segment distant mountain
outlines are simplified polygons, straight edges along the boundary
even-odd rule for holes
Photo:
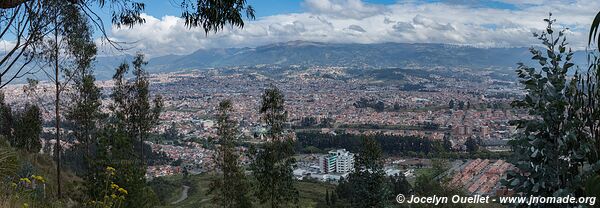
[[[174,71],[184,69],[193,69],[217,67],[268,65],[279,65],[283,66],[296,65],[319,66],[336,66],[359,67],[365,66],[376,67],[407,67],[414,66],[431,67],[502,68],[514,68],[517,62],[531,62],[530,54],[528,48],[480,48],[440,44],[418,44],[396,43],[364,44],[338,44],[298,41],[273,44],[252,48],[202,49],[188,55],[180,56],[172,55],[154,58],[149,61],[149,69],[154,72]],[[583,54],[578,52],[576,56],[577,61],[585,60]]]
[[[430,67],[442,68],[449,67],[461,67],[473,69],[484,68],[515,68],[518,61],[533,64],[528,48],[481,48],[441,44],[401,43],[355,44],[339,44],[299,41],[285,42],[250,48],[202,49],[188,55],[168,55],[150,59],[147,67],[150,73],[181,71],[179,70],[242,66],[271,65],[287,66],[294,65],[317,66],[341,66],[358,68],[365,67],[398,67],[407,68]],[[110,79],[116,67],[125,61],[130,62],[132,58],[129,54],[120,56],[98,57],[95,66],[98,80]],[[575,52],[575,64],[585,64],[585,52]]]

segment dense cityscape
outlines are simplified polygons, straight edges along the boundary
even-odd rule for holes
[[[260,135],[264,128],[259,119],[259,99],[263,89],[270,84],[279,86],[285,95],[290,126],[298,132],[315,130],[326,134],[345,133],[361,135],[380,134],[403,136],[414,136],[424,140],[443,141],[445,136],[450,138],[452,151],[467,152],[465,144],[470,137],[479,139],[481,148],[493,152],[511,151],[507,143],[516,130],[514,126],[509,125],[509,121],[528,117],[526,112],[509,108],[510,102],[522,94],[516,83],[492,79],[484,75],[469,74],[486,82],[437,78],[408,80],[402,85],[388,85],[360,79],[343,80],[314,75],[316,70],[322,73],[344,73],[344,68],[317,68],[298,71],[278,79],[262,75],[259,70],[246,70],[236,73],[226,69],[204,72],[196,71],[151,75],[153,94],[164,96],[165,109],[160,118],[160,124],[152,131],[157,135],[163,135],[174,128],[176,136],[170,140],[162,138],[148,142],[155,153],[164,153],[171,161],[178,161],[177,165],[165,164],[148,167],[146,178],[181,174],[185,170],[197,174],[214,169],[213,158],[214,149],[207,148],[203,143],[218,136],[214,117],[218,103],[224,100],[231,100],[234,104],[234,117],[240,124],[242,136],[256,142],[263,142]],[[322,156],[317,155],[300,155],[299,164],[294,173],[299,179],[308,176],[324,181],[335,181],[350,171],[324,171],[319,162]],[[401,173],[414,178],[415,166],[397,162],[419,158],[388,159],[386,171],[389,175]],[[32,98],[23,93],[24,85],[13,85],[5,90],[8,103],[23,103]],[[502,163],[501,159],[490,163],[490,167],[483,165],[474,171],[472,165],[460,165],[448,171],[483,173],[490,168],[492,163]],[[363,107],[356,103],[364,102],[383,103],[381,109],[374,107]],[[482,193],[488,193],[499,188],[500,184],[497,177],[489,187]],[[112,81],[101,81],[97,83],[107,92],[113,85]],[[402,87],[406,85],[424,85],[422,89],[406,90]],[[468,177],[470,181],[460,181],[463,185],[474,183],[481,177]],[[492,172],[504,178],[507,167]],[[42,97],[52,97],[52,91],[48,90],[35,96]],[[48,102],[46,118],[51,118],[52,106]],[[418,169],[431,167],[431,162],[424,162]],[[51,149],[55,141],[49,138],[48,143]],[[51,134],[53,129],[48,125],[46,133]],[[248,164],[248,158],[242,158],[242,164]],[[442,82],[443,87],[428,83]],[[65,143],[63,147],[67,149],[73,144]],[[51,88],[42,83],[38,88]],[[324,121],[330,122],[325,126],[319,125]],[[498,83],[508,87],[498,88]],[[469,188],[473,194],[477,188]],[[397,73],[404,73],[399,68]]]
[[[600,4],[593,0],[520,1],[506,0],[480,1],[308,0],[288,1],[266,0],[181,0],[159,1],[137,0],[4,0],[0,2],[0,208],[186,208],[209,207],[238,208],[264,207],[351,208],[432,207],[486,208],[505,207],[597,207],[596,200],[600,194]]]

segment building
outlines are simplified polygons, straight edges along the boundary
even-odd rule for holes
[[[329,154],[320,158],[321,173],[347,173],[353,171],[354,167],[354,154],[349,152],[344,149],[335,150],[329,151]]]

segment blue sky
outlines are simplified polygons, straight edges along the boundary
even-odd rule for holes
[[[302,6],[304,0],[250,0],[247,2],[257,10],[257,17],[262,17],[280,14],[305,12],[306,8]],[[470,5],[472,6],[493,8],[506,9],[512,9],[510,10],[518,9],[518,7],[512,4],[499,1],[483,0],[423,0],[421,1],[415,1],[415,2],[424,4],[429,3],[446,3]],[[179,14],[180,12],[173,0],[162,1],[150,0],[146,0],[142,1],[147,4],[147,13],[154,16],[175,15]],[[366,0],[362,2],[375,4],[388,5],[403,1],[393,0]]]
[[[181,13],[174,0],[159,1],[155,0],[143,0],[147,4],[144,16],[148,23],[132,28],[112,28],[108,35],[117,41],[134,42],[133,51],[142,50],[152,56],[172,54],[186,54],[202,49],[238,47],[253,47],[275,43],[299,40],[338,43],[374,43],[391,42],[414,43],[441,43],[482,47],[528,47],[537,42],[531,33],[545,29],[545,25],[542,19],[547,18],[549,12],[555,13],[553,17],[558,19],[557,28],[569,27],[568,36],[571,46],[577,49],[585,49],[587,31],[594,16],[600,9],[600,1],[594,0],[247,0],[255,8],[257,20],[247,21],[244,29],[227,27],[222,31],[206,35],[201,28],[187,29],[179,17]],[[108,12],[103,12],[104,19],[109,20]]]
[[[303,0],[248,0],[248,4],[252,5],[257,11],[257,17],[262,17],[280,14],[304,12],[307,9],[302,6]],[[180,14],[180,10],[177,8],[177,4],[172,0],[159,1],[153,0],[142,0],[146,5],[146,13],[153,16],[176,15]],[[392,4],[398,1],[394,0],[368,0],[363,2],[378,4]]]

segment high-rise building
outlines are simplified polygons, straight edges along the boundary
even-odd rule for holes
[[[320,161],[321,171],[323,173],[347,173],[353,171],[354,167],[354,154],[349,152],[344,149],[340,149],[336,150],[329,151],[328,155],[321,157]]]

